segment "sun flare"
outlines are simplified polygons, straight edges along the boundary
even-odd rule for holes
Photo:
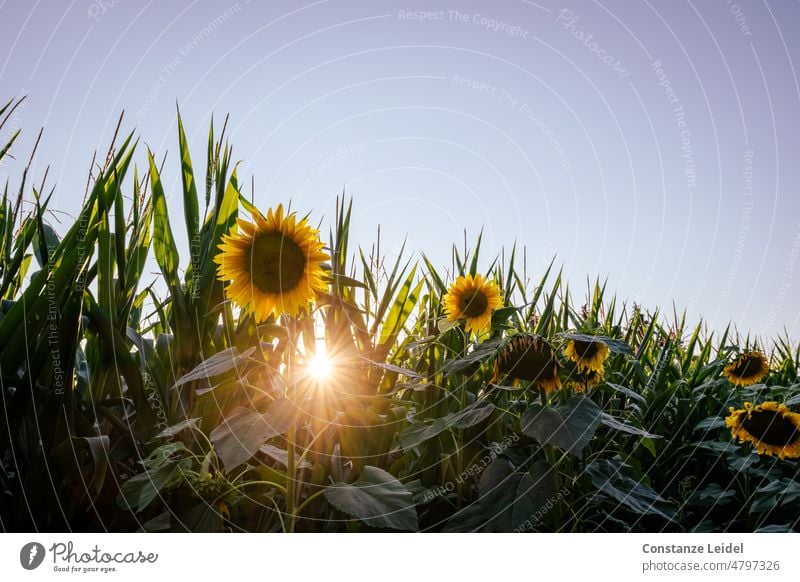
[[[307,369],[309,377],[316,380],[325,380],[331,377],[333,370],[333,362],[326,354],[318,353],[310,359],[307,365]]]

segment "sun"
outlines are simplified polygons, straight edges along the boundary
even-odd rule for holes
[[[308,375],[311,378],[318,381],[327,380],[332,376],[333,370],[333,363],[330,357],[322,353],[318,353],[309,360],[306,366]]]

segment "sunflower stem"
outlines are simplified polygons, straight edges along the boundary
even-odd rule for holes
[[[286,511],[288,518],[285,530],[293,534],[297,515],[296,504],[297,495],[296,486],[296,460],[295,456],[296,426],[293,422],[287,433],[287,476],[286,499]],[[290,401],[296,404],[296,388],[294,382],[294,358],[297,341],[295,336],[296,326],[290,324],[288,338],[289,344],[286,359],[286,376],[288,380],[288,386],[287,395]]]

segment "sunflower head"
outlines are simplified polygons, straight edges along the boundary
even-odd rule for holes
[[[513,382],[524,381],[535,382],[548,393],[556,391],[561,388],[558,359],[555,352],[549,343],[539,336],[530,334],[517,334],[508,339],[499,349],[495,362],[495,378],[498,382],[502,377],[510,378]]]
[[[459,319],[466,319],[466,330],[478,333],[490,326],[492,312],[503,304],[498,287],[494,281],[489,280],[480,274],[475,275],[459,276],[449,289],[443,299],[445,313],[449,321],[455,321]]]
[[[723,369],[723,375],[733,384],[740,387],[745,387],[759,382],[765,378],[769,373],[769,365],[763,353],[756,350],[751,350],[741,354]]]
[[[743,409],[730,408],[730,414],[726,419],[726,424],[731,430],[733,436],[741,442],[751,442],[759,454],[771,456],[777,456],[782,459],[800,457],[800,414],[792,412],[786,405],[771,401],[756,405],[745,401]]]
[[[566,336],[568,340],[564,350],[565,355],[578,366],[579,371],[593,372],[602,376],[604,363],[609,355],[609,348],[602,340],[588,339],[591,336],[586,336],[581,333],[580,337],[574,337]]]
[[[604,381],[604,375],[602,371],[598,372],[589,370],[591,371],[579,372],[569,380],[568,385],[574,392],[588,392],[590,388],[596,386]]]
[[[252,223],[238,218],[237,225],[230,234],[225,235],[214,260],[218,266],[217,273],[219,280],[232,281],[226,290],[227,297],[247,311],[252,313],[257,321],[263,321],[273,314],[277,317],[282,314],[297,315],[313,301],[317,293],[325,291],[328,285],[323,263],[331,258],[323,250],[324,244],[320,241],[318,231],[310,226],[306,218],[298,220],[294,213],[285,216],[282,204],[275,209],[270,209],[266,217],[256,214]]]

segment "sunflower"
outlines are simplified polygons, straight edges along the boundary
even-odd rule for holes
[[[568,386],[576,392],[587,392],[590,388],[604,382],[604,375],[602,371],[598,372],[590,370],[578,375],[577,377],[568,382]]]
[[[489,327],[491,323],[491,316],[493,311],[502,305],[500,292],[495,282],[490,280],[479,274],[458,277],[456,281],[452,284],[443,299],[445,312],[449,321],[466,318],[466,332],[473,331],[477,333]]]
[[[266,217],[256,213],[254,223],[239,218],[231,233],[224,236],[219,253],[213,258],[218,267],[217,275],[220,280],[233,282],[226,289],[227,297],[244,309],[252,313],[257,321],[263,321],[273,314],[277,317],[281,314],[298,315],[315,297],[318,292],[323,292],[327,287],[326,276],[322,264],[331,257],[322,251],[324,244],[320,241],[318,231],[310,226],[306,218],[298,221],[294,213],[284,216],[283,206],[279,205],[275,210],[270,209]]]
[[[504,376],[511,379],[516,383],[520,381],[530,381],[535,382],[548,393],[559,390],[561,385],[557,355],[548,342],[538,336],[529,334],[517,334],[506,341],[500,349],[495,360],[495,381],[499,381]]]
[[[564,350],[566,356],[572,361],[576,363],[579,370],[584,371],[593,372],[602,375],[604,362],[608,358],[609,352],[609,348],[603,341],[599,340],[569,339]]]
[[[765,357],[762,352],[755,350],[751,350],[743,353],[724,368],[723,375],[733,384],[740,387],[745,387],[759,382],[765,378],[769,372],[769,365]]]
[[[733,436],[741,442],[750,441],[755,447],[758,454],[775,455],[782,459],[800,457],[800,414],[793,412],[785,405],[772,401],[756,405],[745,401],[743,409],[730,408],[730,414],[726,419],[726,425],[731,428]]]

